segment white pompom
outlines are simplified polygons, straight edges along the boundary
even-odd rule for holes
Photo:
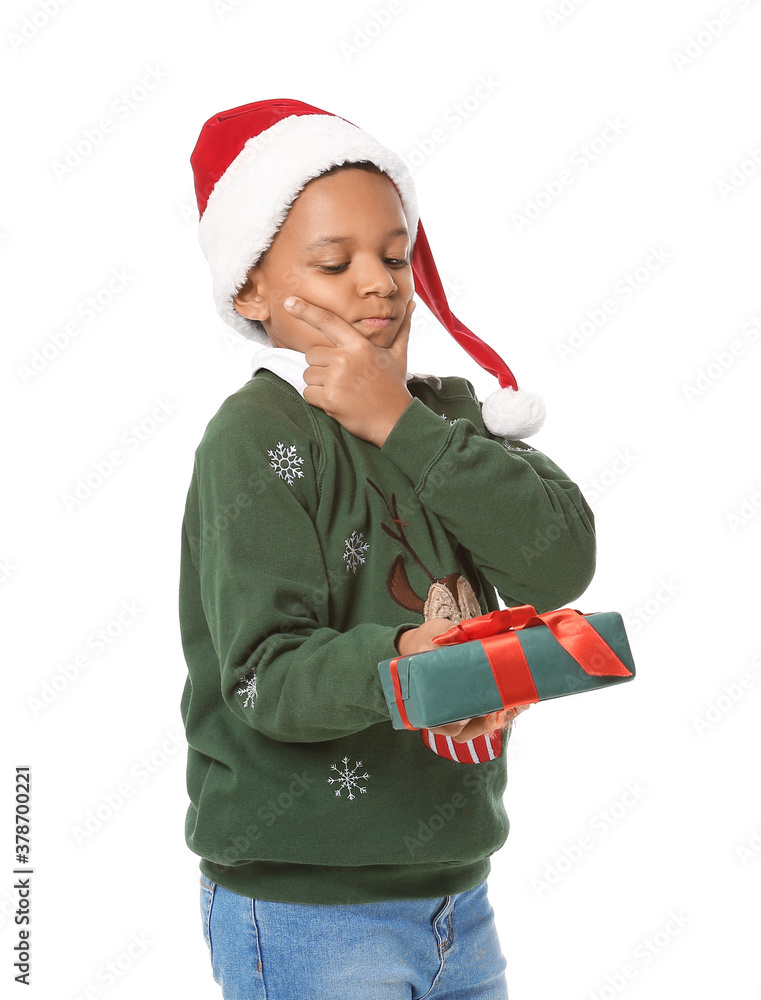
[[[522,440],[535,434],[541,427],[545,419],[545,408],[543,399],[539,395],[508,387],[499,389],[487,397],[482,406],[482,415],[486,426],[492,434],[513,440]]]

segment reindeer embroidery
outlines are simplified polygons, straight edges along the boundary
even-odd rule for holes
[[[388,591],[394,601],[406,609],[423,615],[425,621],[435,618],[448,618],[454,624],[482,614],[477,595],[481,590],[478,575],[467,550],[459,542],[455,551],[458,563],[464,568],[466,575],[455,571],[437,579],[423,563],[411,545],[403,530],[408,526],[399,515],[396,497],[392,493],[390,506],[379,487],[367,477],[367,481],[382,499],[396,530],[382,522],[381,527],[392,538],[403,546],[421,568],[431,582],[425,599],[418,595],[410,584],[404,564],[404,556],[400,553],[393,561],[387,580]],[[436,754],[461,763],[479,763],[499,757],[502,746],[502,731],[497,729],[465,743],[454,743],[452,739],[423,728],[420,732],[425,745]]]

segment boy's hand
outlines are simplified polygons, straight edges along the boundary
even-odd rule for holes
[[[433,637],[443,633],[452,627],[452,620],[444,618],[427,619],[421,626],[402,632],[395,645],[401,656],[442,648],[432,642]],[[494,712],[480,717],[466,719],[436,727],[427,727],[429,732],[450,737],[456,742],[464,743],[494,729]],[[510,710],[508,721],[531,706],[523,705]]]
[[[450,737],[456,742],[460,743],[467,742],[495,728],[493,718],[494,712],[477,718],[462,720],[437,727],[428,727],[430,732]],[[515,715],[509,714],[505,723],[530,707],[530,705],[522,705],[509,710]]]
[[[351,433],[380,447],[413,398],[406,387],[408,341],[414,302],[408,302],[401,324],[391,344],[385,348],[379,348],[349,323],[333,313],[293,295],[283,303],[288,311],[321,332],[334,346],[311,346],[304,354],[309,366],[304,373],[305,383],[304,400],[322,409]]]
[[[442,648],[432,642],[433,638],[451,629],[453,624],[450,618],[437,617],[428,619],[419,626],[405,631],[400,634],[396,643],[396,648],[401,656],[409,656],[420,652],[436,650]]]

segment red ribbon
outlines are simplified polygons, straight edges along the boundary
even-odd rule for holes
[[[546,625],[554,637],[587,674],[595,676],[631,676],[631,672],[578,610],[566,608],[539,615],[530,604],[490,612],[486,615],[464,620],[431,640],[436,644],[443,646],[481,640],[505,709],[539,701],[532,675],[517,633],[519,629]],[[398,676],[396,658],[391,663],[391,674],[398,710],[406,728],[413,729],[404,708]]]

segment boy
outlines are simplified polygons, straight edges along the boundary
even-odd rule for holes
[[[179,619],[188,674],[181,707],[188,740],[186,843],[200,857],[202,915],[215,978],[226,997],[338,1000],[346,996],[504,1000],[505,970],[486,893],[489,857],[504,844],[509,829],[504,807],[506,730],[486,716],[418,732],[393,731],[376,664],[384,659],[434,648],[432,638],[462,620],[508,605],[532,603],[540,613],[568,603],[586,589],[594,567],[594,519],[578,488],[546,456],[521,442],[538,422],[533,398],[519,420],[509,407],[526,402],[503,361],[450,314],[417,213],[412,181],[401,160],[350,123],[298,101],[265,101],[224,112],[206,122],[192,157],[201,216],[199,237],[212,269],[216,306],[229,325],[261,345],[250,381],[225,400],[207,427],[197,452],[183,520]],[[415,290],[476,360],[499,375],[503,387],[482,405],[466,379],[406,373],[406,351]]]

